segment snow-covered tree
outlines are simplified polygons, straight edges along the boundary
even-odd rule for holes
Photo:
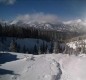
[[[59,52],[58,47],[58,43],[56,41],[54,42],[53,53],[58,53]]]
[[[46,54],[49,54],[49,50],[47,46]]]
[[[9,50],[13,52],[17,52],[17,44],[13,39],[10,44]]]
[[[18,51],[19,53],[21,48],[19,44],[17,46],[17,53]]]
[[[81,47],[81,53],[86,53],[85,46],[85,41],[82,40]]]
[[[40,56],[41,53],[40,46],[38,49],[38,53]]]

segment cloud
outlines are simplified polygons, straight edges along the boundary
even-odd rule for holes
[[[33,14],[29,14],[21,15],[17,16],[13,22],[11,23],[14,24],[15,24],[20,21],[21,22],[26,23],[27,24],[36,22],[39,23],[47,23],[45,22],[50,23],[57,23],[58,21],[58,17],[56,15],[50,14],[39,13],[35,13]]]
[[[65,21],[62,23],[69,25],[75,25],[76,26],[81,25],[86,26],[86,20],[78,19],[74,20]]]
[[[62,22],[65,24],[72,24],[77,23],[77,24],[82,22],[82,20],[81,19],[77,19],[75,20],[71,20]]]
[[[19,15],[9,24],[19,24],[26,23],[24,24],[36,23],[40,23],[38,24],[43,23],[57,23],[55,24],[62,23],[67,25],[76,26],[81,25],[86,26],[86,20],[78,19],[73,20],[63,21],[59,20],[58,16],[53,14],[37,13],[32,13],[34,14],[29,14]]]
[[[0,3],[7,4],[7,5],[11,5],[15,3],[17,1],[15,0],[0,0]]]

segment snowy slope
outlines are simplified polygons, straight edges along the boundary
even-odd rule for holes
[[[0,69],[4,69],[1,71],[6,70],[8,70],[8,73],[3,75],[2,76],[0,71],[0,80],[86,80],[86,55],[84,54],[76,56],[74,55],[69,56],[68,54],[53,54],[55,53],[51,54],[37,55],[22,54],[18,53],[11,53],[10,51],[10,54],[15,55],[17,55],[18,60],[13,61],[4,63],[5,64],[1,64]],[[14,72],[10,74],[9,71],[13,71]]]

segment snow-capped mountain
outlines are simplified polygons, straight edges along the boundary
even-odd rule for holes
[[[52,22],[47,22],[46,21],[44,22],[45,21],[41,22],[34,21],[36,22],[30,21],[19,20],[15,21],[15,20],[11,22],[10,25],[14,25],[26,27],[33,27],[41,29],[49,29],[61,31],[65,31],[68,30],[68,31],[73,29],[70,29],[69,25],[67,25],[61,22],[54,23]]]
[[[21,17],[20,19],[19,17],[11,22],[10,24],[12,25],[13,24],[20,26],[27,26],[25,27],[29,26],[27,27],[33,27],[43,29],[52,29],[62,31],[71,31],[82,32],[80,31],[85,32],[86,32],[85,30],[86,28],[86,21],[85,20],[77,19],[78,20],[64,21],[64,22],[57,20],[59,21],[52,20],[48,20],[50,21],[46,20],[44,22],[44,18],[42,21],[42,19],[38,20],[40,19],[35,19],[35,21],[33,17],[33,20],[31,17],[31,21],[28,16],[23,16],[23,18]],[[41,21],[40,22],[40,20],[41,20]]]
[[[29,27],[33,27],[41,29],[48,29],[62,31],[77,31],[79,28],[76,26],[68,24],[65,24],[62,22],[53,23],[45,22],[40,23],[36,22],[32,22],[24,23],[23,21],[19,21],[15,23],[15,25],[20,26]],[[13,23],[10,23],[12,26],[14,22],[11,22]]]
[[[39,29],[48,29],[62,31],[71,31],[82,32],[86,32],[86,21],[85,20],[77,19],[79,20],[74,20],[63,22],[58,21],[56,22],[40,21],[39,23],[39,21],[35,21],[31,20],[32,21],[28,20],[24,19],[26,20],[23,19],[22,21],[21,19],[17,20],[16,19],[10,22],[4,21],[0,21],[0,25],[1,23],[2,25],[6,23],[10,25],[14,25],[22,27],[33,27]]]
[[[72,27],[78,31],[85,32],[86,32],[86,20],[76,19],[78,20],[74,20],[63,22],[65,25],[68,25]]]

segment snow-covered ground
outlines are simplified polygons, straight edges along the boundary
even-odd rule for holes
[[[3,54],[2,56],[0,52],[0,63],[2,59],[2,63],[3,61],[2,57],[3,58],[7,56],[8,60],[9,59],[13,56],[17,57],[13,60],[9,60],[9,61],[4,60],[4,64],[3,62],[0,66],[0,80],[86,80],[86,56],[85,54],[81,54],[77,56],[73,55],[64,54],[58,53],[60,54],[46,54],[38,55],[26,54],[16,53],[10,52],[6,53],[7,52],[3,53]],[[6,55],[10,55],[8,56]]]

